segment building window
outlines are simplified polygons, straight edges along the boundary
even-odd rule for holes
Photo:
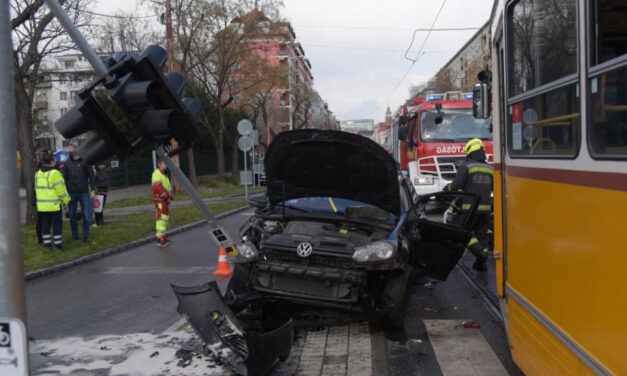
[[[64,91],[63,91],[61,92],[60,93],[60,100],[67,100],[68,98],[68,93]]]
[[[64,64],[66,69],[70,69],[74,68],[75,64],[75,61],[73,60],[69,61],[65,61]]]
[[[67,108],[61,108],[60,110],[61,116],[65,115],[67,112],[68,111]]]
[[[576,0],[520,0],[512,7],[510,15],[510,40],[513,47],[511,53],[512,75],[511,73],[511,94],[516,95],[570,75],[577,73],[577,55]]]

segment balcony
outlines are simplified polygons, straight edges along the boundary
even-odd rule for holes
[[[34,109],[37,110],[48,109],[48,101],[46,100],[36,100],[34,103]]]

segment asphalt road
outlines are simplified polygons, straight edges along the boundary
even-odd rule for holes
[[[173,243],[167,248],[159,248],[153,244],[149,244],[85,264],[53,275],[26,282],[27,311],[29,335],[37,340],[73,336],[135,333],[145,331],[162,331],[181,318],[176,311],[176,301],[169,284],[194,285],[216,279],[211,274],[216,268],[218,248],[209,240],[207,225],[170,237]],[[232,236],[237,235],[239,227],[252,212],[252,208],[225,218],[221,222]]]
[[[82,265],[54,275],[27,282],[27,294],[29,335],[37,341],[31,343],[31,369],[34,375],[78,374],[83,375],[225,375],[230,373],[205,356],[195,334],[181,325],[170,284],[193,285],[215,279],[212,275],[217,259],[217,249],[209,240],[206,226],[172,236],[173,246],[163,250],[151,244]],[[384,332],[378,325],[365,323],[299,332],[290,357],[278,374],[317,375],[401,376],[410,375],[522,375],[511,360],[503,327],[488,311],[481,296],[456,269],[445,283],[420,278],[412,287],[404,334]],[[221,221],[233,236],[251,213],[252,209],[225,218]],[[177,351],[184,347],[195,355],[181,364]],[[461,324],[468,321],[477,323],[481,328],[467,329]]]

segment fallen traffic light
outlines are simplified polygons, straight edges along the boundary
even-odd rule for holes
[[[160,46],[152,45],[147,48],[137,59],[131,55],[119,56],[116,65],[128,68],[116,73],[117,79],[115,83],[107,85],[110,95],[114,100],[126,113],[144,139],[157,143],[174,138],[178,141],[181,149],[189,148],[199,135],[199,131],[196,123],[201,111],[201,104],[193,98],[180,98],[185,84],[185,78],[177,73],[171,72],[164,76],[161,71],[168,57],[167,51]],[[131,59],[130,63],[124,61]]]
[[[76,100],[76,105],[56,122],[55,126],[60,133],[67,139],[73,138],[90,131],[95,131],[96,135],[91,138],[79,148],[78,152],[82,159],[88,164],[94,164],[104,160],[114,155],[118,155],[122,159],[132,154],[134,150],[133,146],[129,142],[122,134],[113,121],[96,100],[91,93],[92,88],[87,88],[78,93]]]

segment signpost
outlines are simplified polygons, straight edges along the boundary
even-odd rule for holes
[[[254,148],[254,144],[252,136],[253,132],[253,126],[251,122],[247,119],[243,119],[238,122],[237,127],[238,132],[241,136],[238,140],[238,146],[240,150],[244,153],[244,173],[243,177],[240,173],[240,182],[244,181],[243,182],[245,189],[245,197],[248,201],[248,185],[250,184],[250,180],[248,175],[247,160],[247,155],[250,150]],[[254,161],[254,155],[253,157],[253,163]]]

